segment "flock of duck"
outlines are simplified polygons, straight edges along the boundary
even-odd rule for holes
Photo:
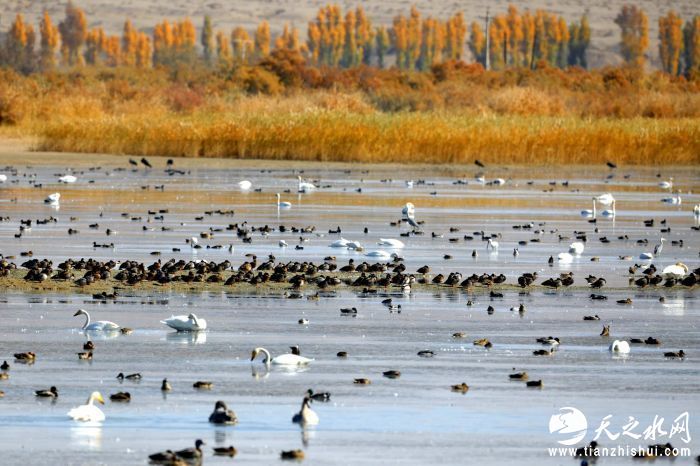
[[[466,274],[456,271],[435,274],[429,264],[409,271],[401,254],[406,248],[404,241],[396,238],[379,238],[375,245],[383,249],[367,250],[359,241],[343,238],[341,227],[327,232],[340,238],[327,243],[329,247],[362,253],[366,260],[352,258],[344,265],[338,264],[336,256],[328,255],[321,261],[278,261],[273,253],[262,259],[251,253],[238,265],[227,259],[219,262],[195,258],[163,261],[159,258],[149,264],[133,260],[68,259],[55,266],[52,260],[31,258],[17,265],[12,255],[0,257],[0,278],[21,275],[22,280],[31,283],[67,282],[88,292],[91,285],[105,285],[113,290],[93,293],[93,298],[101,301],[115,299],[123,288],[140,285],[205,284],[256,286],[278,284],[288,298],[303,298],[303,290],[309,288],[308,299],[321,299],[320,291],[345,285],[370,296],[382,288],[392,288],[408,294],[415,287],[448,287],[488,293],[491,299],[503,298],[501,291],[508,287],[529,288],[537,286],[552,289],[575,286],[574,273],[567,272],[543,279],[538,271],[523,273],[509,284],[505,274],[487,272]],[[677,262],[658,269],[652,261],[662,257],[665,238],[661,237],[653,251],[640,253],[637,259],[642,262],[629,267],[629,284],[641,288],[657,286],[696,286],[700,280],[700,267],[692,270],[684,263]],[[316,227],[255,226],[243,221],[226,227],[245,243],[251,243],[254,233],[266,236],[275,231],[299,236],[298,249],[316,232]],[[151,453],[148,460],[157,464],[181,464],[202,463],[204,441],[198,438],[192,448]],[[292,346],[291,352],[274,356],[266,348],[256,347],[251,352],[251,363],[261,358],[263,365],[305,366],[315,360],[301,355],[298,346]],[[105,404],[102,394],[96,391],[90,394],[85,404],[69,410],[67,416],[77,422],[100,423],[107,418],[97,404]],[[611,339],[611,324],[605,324],[600,334],[612,354],[627,354],[636,345],[661,346],[661,339],[654,337],[625,339]],[[617,200],[610,192],[592,197],[592,209],[581,210],[581,216],[594,224],[601,218],[615,219]],[[319,416],[311,407],[312,402],[330,401],[330,393],[316,393],[310,389],[303,396],[300,409],[290,420],[304,427],[319,424]],[[92,321],[88,311],[80,309],[73,315],[85,319],[80,329],[87,335],[96,332],[130,334],[133,330],[110,321]],[[200,332],[208,328],[206,319],[191,313],[163,319],[161,323],[179,332]],[[584,254],[587,239],[586,232],[574,232],[575,237],[566,250],[543,261],[549,265],[570,263]],[[402,208],[394,225],[407,225],[408,229],[400,236],[424,235],[425,222],[418,219],[416,206],[409,201]],[[220,399],[207,420],[215,425],[233,425],[238,423],[237,415]],[[464,241],[481,240],[487,254],[499,253],[503,235],[478,231],[464,237]],[[535,343],[544,346],[532,351],[533,356],[553,357],[564,342],[558,336],[538,337]],[[583,286],[595,291],[590,296],[592,301],[608,299],[598,291],[606,286],[605,277],[588,275]],[[523,382],[527,388],[544,388],[543,379],[532,379],[526,371],[519,371],[508,374],[510,380]],[[214,229],[186,239],[185,243],[194,253],[202,247],[199,240],[211,238]],[[297,191],[301,194],[311,193],[320,187],[298,176]],[[52,387],[35,391],[36,397],[56,399],[59,395],[58,388]],[[78,359],[91,359],[96,346],[89,340],[78,354]],[[17,237],[37,224],[57,219],[38,221],[22,219]],[[18,363],[32,363],[37,357],[32,351],[13,355]],[[662,351],[659,356],[668,359],[685,359],[685,350]],[[304,450],[281,451],[281,459],[304,459]],[[213,448],[213,454],[234,457],[237,451],[233,446]],[[479,174],[475,182],[497,187],[506,184],[506,180],[499,178],[488,181]],[[108,398],[114,402],[130,402],[130,392],[117,392]],[[402,312],[401,306],[388,298],[380,302],[392,312]],[[276,208],[291,209],[293,205],[276,192]],[[661,199],[665,204],[681,205],[681,194],[679,190],[673,196]],[[444,387],[463,394],[470,390],[466,382]],[[60,206],[61,194],[57,192],[47,196],[45,203]],[[478,338],[472,344],[488,349],[494,346],[488,338]],[[236,185],[242,192],[255,189],[252,181],[243,180]],[[72,184],[79,178],[69,174],[58,177],[59,183]],[[10,365],[5,361],[0,368],[0,379],[9,377]],[[402,375],[397,369],[381,373],[385,378],[396,379]],[[211,389],[212,382],[198,380],[193,386],[198,389]],[[141,375],[119,373],[118,380],[139,380]],[[512,226],[517,229],[543,229],[544,225],[527,224]],[[673,190],[673,178],[659,183],[660,189]],[[359,311],[354,307],[341,309],[339,314],[355,316]],[[416,355],[427,359],[435,355],[431,350],[421,350]],[[366,385],[372,382],[366,378],[354,378],[353,384]],[[165,378],[160,388],[165,392],[173,388]],[[521,304],[510,311],[525,314],[525,306]],[[466,333],[454,332],[453,339],[465,339]],[[140,162],[147,170],[153,167],[144,157]],[[691,213],[700,218],[700,205],[696,205]],[[582,320],[601,320],[597,315],[584,316]],[[278,240],[279,248],[289,247],[287,240]],[[173,161],[169,160],[167,166],[171,173],[182,173],[172,169]],[[617,302],[622,305],[631,303],[631,297]],[[163,215],[169,211],[165,209],[148,215]],[[7,175],[0,175],[0,184],[8,181]],[[513,256],[519,256],[520,243],[513,251]],[[409,190],[416,183],[412,180],[405,184]],[[655,225],[653,219],[644,222],[647,227]],[[491,314],[496,310],[489,305],[485,312]],[[478,248],[474,248],[471,257],[478,257]],[[346,357],[348,353],[338,352],[335,357]],[[648,245],[648,240],[638,240],[639,245]],[[130,159],[131,166],[138,166],[139,162]],[[299,324],[308,324],[308,319],[300,319]],[[668,228],[663,220],[661,233]],[[451,260],[451,255],[445,254],[442,259]],[[433,231],[432,238],[443,237]],[[230,213],[225,211],[216,211],[223,216]],[[559,234],[561,242],[568,239]]]

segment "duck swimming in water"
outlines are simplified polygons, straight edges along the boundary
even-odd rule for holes
[[[232,425],[237,423],[237,419],[236,415],[234,411],[229,409],[228,408],[224,401],[217,401],[213,412],[209,417],[209,422],[214,424],[225,425]]]
[[[53,386],[49,388],[51,389],[45,390],[39,390],[35,391],[35,396],[39,397],[48,398],[57,398],[58,396],[58,392],[56,387],[54,386]]]

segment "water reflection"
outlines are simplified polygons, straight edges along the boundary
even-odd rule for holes
[[[84,425],[72,427],[71,426],[70,433],[72,443],[77,446],[94,450],[99,450],[102,446],[102,427],[100,423],[85,423]]]
[[[200,331],[198,332],[170,332],[166,334],[166,341],[171,343],[188,344],[192,344],[196,345],[205,344],[207,340],[207,332]]]

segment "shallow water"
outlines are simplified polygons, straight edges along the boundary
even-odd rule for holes
[[[691,438],[699,431],[700,381],[700,307],[697,289],[627,289],[627,268],[636,261],[619,260],[619,256],[651,251],[661,235],[659,221],[667,218],[666,245],[657,267],[683,260],[691,269],[700,266],[692,205],[698,203],[699,169],[658,170],[649,168],[619,169],[611,180],[607,169],[551,169],[514,167],[486,171],[486,176],[507,178],[505,187],[477,186],[472,167],[422,169],[352,166],[306,167],[304,175],[327,187],[298,197],[293,168],[265,162],[265,174],[253,162],[176,160],[189,173],[170,177],[162,171],[164,160],[150,159],[158,169],[114,171],[127,165],[125,158],[106,158],[93,163],[103,168],[90,171],[88,162],[71,161],[80,181],[67,187],[54,182],[66,168],[44,162],[28,167],[11,159],[19,173],[0,187],[0,226],[0,253],[12,256],[31,249],[36,257],[61,261],[70,256],[154,261],[151,251],[161,251],[161,257],[229,259],[237,266],[247,253],[276,256],[278,260],[320,260],[326,255],[363,260],[361,253],[328,248],[328,229],[341,226],[344,238],[360,240],[371,251],[379,237],[397,238],[407,227],[391,227],[405,201],[413,202],[426,235],[401,238],[407,246],[400,252],[410,270],[427,263],[436,272],[504,272],[511,283],[521,272],[538,270],[542,279],[570,269],[580,285],[588,273],[608,278],[608,302],[592,301],[584,291],[509,293],[495,299],[451,289],[370,296],[347,290],[327,293],[318,301],[282,299],[281,293],[229,294],[123,293],[116,302],[99,302],[81,295],[2,293],[0,359],[19,351],[36,351],[39,360],[31,366],[11,363],[10,379],[0,381],[0,447],[7,463],[54,464],[59,455],[65,464],[139,464],[155,451],[191,447],[195,438],[206,440],[207,463],[224,464],[232,460],[209,457],[209,447],[233,444],[240,450],[235,462],[266,464],[277,460],[282,449],[305,448],[308,464],[401,463],[512,463],[577,464],[572,458],[550,458],[547,449],[559,445],[547,427],[551,416],[567,405],[580,409],[588,419],[587,443],[605,415],[613,414],[610,430],[620,431],[630,415],[639,420],[638,434],[658,415],[665,418],[664,431],[683,411],[688,411]],[[296,245],[297,234],[253,235],[253,244],[244,244],[229,231],[217,232],[194,253],[184,240],[209,229],[246,221],[253,225],[316,226],[318,235],[305,235],[304,250],[277,247],[280,239]],[[87,309],[96,318],[135,328],[133,335],[96,340],[94,361],[78,361],[75,355],[87,337],[77,330],[83,319],[71,317],[77,308]],[[94,389],[106,395],[122,390],[132,392],[131,404],[106,403],[106,422],[100,427],[79,426],[64,415]],[[262,345],[278,355],[292,344],[300,344],[304,355],[316,359],[308,369],[288,371],[249,363],[251,348]],[[304,432],[290,421],[306,388],[332,392],[331,403],[313,403],[321,424]],[[618,200],[616,220],[599,220],[596,227],[580,217],[579,210],[591,208],[591,196],[611,191]],[[634,345],[629,357],[612,357],[606,348],[611,340],[599,336],[603,323],[612,323],[613,338],[658,337],[662,346]],[[189,311],[207,319],[210,330],[199,335],[175,334],[158,320]],[[547,267],[547,258],[567,249],[575,230],[589,233],[584,254],[572,264]],[[237,427],[215,428],[206,421],[217,399],[225,400],[240,418]],[[563,343],[553,357],[534,357],[535,337],[557,335]],[[499,253],[489,254],[479,236],[470,241],[447,242],[480,231],[502,234]],[[670,175],[684,194],[680,207],[659,202],[669,195],[656,184]],[[36,226],[17,240],[19,219],[55,216],[58,222]],[[544,389],[529,389],[507,377],[517,369],[544,381]],[[33,398],[33,390],[57,386],[61,395],[55,404]],[[262,192],[241,193],[231,185],[249,178]],[[62,193],[60,209],[43,204],[43,198],[54,190]],[[118,383],[116,373],[142,372],[143,381]],[[683,349],[690,355],[683,361],[665,359],[662,353]],[[390,295],[403,312],[392,314],[379,302]],[[215,382],[212,391],[195,391],[191,384],[199,379]],[[293,203],[290,210],[276,210],[274,192]],[[471,388],[466,395],[451,392],[448,387],[465,381]],[[491,350],[472,345],[472,340],[487,337],[495,344]],[[204,210],[235,209],[234,216],[204,215]],[[174,386],[165,398],[158,387],[165,376]],[[357,318],[340,316],[340,307],[358,307]],[[605,446],[626,445],[630,439],[611,441],[604,436],[598,441]],[[676,437],[670,442],[699,452],[696,438],[687,445]],[[604,458],[604,464],[630,464],[630,458]],[[383,378],[383,370],[401,370],[399,380]],[[426,184],[407,188],[404,179],[426,179]],[[419,358],[416,353],[426,348],[436,352],[435,358]],[[147,211],[169,208],[161,222]],[[355,377],[370,377],[370,386],[353,385]],[[92,242],[115,243],[114,249],[92,248]],[[508,310],[521,302],[528,308],[524,315]],[[614,300],[632,297],[632,306],[619,306]],[[645,228],[641,219],[656,218],[655,228]],[[583,315],[599,314],[601,321],[584,322]],[[517,242],[537,237],[542,241],[518,247]],[[450,335],[463,330],[467,338],[455,340]],[[533,221],[532,230],[511,229]],[[666,443],[668,436],[640,443]],[[349,352],[347,360],[334,357],[341,350]],[[235,250],[205,248],[233,244]],[[308,327],[296,324],[301,317],[310,319]],[[39,189],[30,187],[28,179],[44,185]],[[68,237],[68,227],[81,231]],[[649,246],[635,243],[648,237]],[[106,227],[118,234],[105,236]],[[682,239],[682,247],[670,243]]]

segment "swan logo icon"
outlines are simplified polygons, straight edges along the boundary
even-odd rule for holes
[[[584,414],[576,408],[572,407],[562,407],[557,414],[552,415],[549,422],[549,429],[550,433],[555,434],[562,439],[558,440],[559,444],[570,446],[579,443],[585,436],[587,432],[587,420]]]

